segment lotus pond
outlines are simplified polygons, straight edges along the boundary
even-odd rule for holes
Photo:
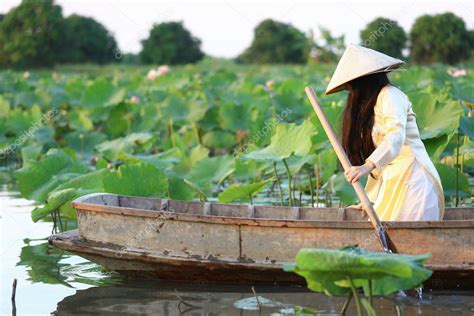
[[[336,157],[304,94],[304,86],[311,85],[315,88],[329,118],[337,131],[345,95],[322,96],[334,65],[290,66],[240,66],[225,62],[207,61],[194,66],[177,67],[156,78],[147,78],[147,68],[109,67],[63,68],[56,71],[16,72],[0,71],[0,149],[2,193],[1,197],[2,257],[2,314],[11,313],[10,295],[13,278],[18,278],[17,307],[19,314],[45,314],[50,312],[88,314],[86,305],[95,306],[102,313],[148,313],[151,307],[170,315],[179,314],[180,297],[197,308],[192,313],[251,314],[255,304],[250,286],[242,288],[143,283],[122,279],[81,258],[48,247],[45,239],[53,232],[75,227],[75,214],[69,202],[84,194],[99,192],[190,200],[195,199],[226,202],[286,205],[348,205],[357,202],[352,188],[345,182]],[[472,177],[474,173],[473,77],[451,77],[447,66],[440,65],[431,67],[408,67],[408,71],[392,73],[391,81],[408,94],[412,102],[423,141],[441,176],[448,205],[472,205]],[[393,297],[380,300],[380,308],[392,309],[396,300],[407,312],[445,315],[473,312],[473,293],[438,294],[427,293],[426,300],[419,302]],[[290,313],[294,304],[335,312],[343,299],[306,292],[300,288],[256,288],[257,295],[269,300],[268,313]]]

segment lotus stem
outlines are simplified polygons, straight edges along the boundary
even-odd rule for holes
[[[372,285],[372,281],[370,278],[368,281],[368,289],[369,299],[369,303],[373,308],[373,296]]]
[[[455,186],[455,207],[458,207],[459,201],[459,182],[458,184],[459,178],[459,155],[460,139],[460,135],[458,131],[457,135],[456,148],[456,167]]]
[[[340,312],[341,315],[345,315],[345,314],[350,303],[353,296],[353,293],[351,292],[345,301]]]
[[[249,195],[249,199],[250,205],[253,205],[252,195],[250,193]]]
[[[195,135],[196,141],[198,144],[202,145],[202,141],[200,133],[199,127],[195,122],[192,124]]]
[[[360,299],[358,295],[357,290],[351,277],[348,277],[348,279],[350,283],[352,291],[355,301],[357,310],[357,314],[358,316],[362,316],[362,311]]]
[[[316,191],[316,207],[320,206],[319,205],[319,185],[320,181],[319,164],[319,156],[317,156],[317,162],[315,170],[316,172],[316,185],[315,183]]]
[[[173,147],[176,147],[176,143],[174,137],[173,125],[173,121],[171,118],[168,122],[168,133],[169,137],[171,140]]]
[[[276,162],[273,162],[273,165],[275,177],[278,185],[280,194],[281,205],[282,207],[284,203],[283,198],[283,193],[280,180],[277,171],[276,166]]]
[[[80,148],[81,146],[80,152],[80,156],[81,160],[83,158],[84,150],[84,136],[82,133],[79,135],[80,143]]]
[[[310,191],[311,203],[312,207],[314,207],[314,203],[313,188],[312,178],[311,173],[311,169],[309,169],[311,168],[307,169],[308,174],[308,178]]]
[[[293,197],[293,201],[296,201],[296,195],[297,181],[296,183],[297,179],[298,179],[296,175],[292,178],[293,189],[292,191]]]
[[[291,180],[292,178],[291,173],[289,169],[288,165],[285,159],[282,159],[286,169],[287,170],[288,182],[289,200],[288,204],[291,208],[292,204],[292,187]]]

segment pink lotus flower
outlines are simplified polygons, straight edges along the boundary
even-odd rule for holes
[[[150,69],[147,74],[147,79],[152,81],[156,79],[158,77],[165,75],[170,72],[170,67],[167,65],[162,65],[154,69]]]
[[[467,74],[467,73],[466,69],[462,69],[453,67],[447,70],[448,74],[452,76],[453,77],[457,77],[466,76]]]
[[[273,87],[275,82],[272,78],[272,80],[268,80],[265,84],[266,88],[270,89],[270,91]]]
[[[238,139],[240,139],[245,138],[248,134],[249,133],[245,130],[240,129],[235,132],[235,133]]]
[[[140,100],[139,97],[134,95],[135,96],[131,96],[130,101],[131,104],[139,104]]]
[[[157,72],[158,76],[166,75],[170,71],[170,67],[167,65],[162,65],[157,68]]]
[[[146,78],[151,81],[155,80],[158,76],[158,73],[156,69],[150,69],[147,74]]]

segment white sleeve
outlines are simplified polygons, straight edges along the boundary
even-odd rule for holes
[[[374,163],[377,169],[380,169],[392,161],[398,156],[405,141],[407,114],[410,104],[408,97],[396,87],[390,86],[385,88],[386,90],[382,96],[381,104],[382,122],[383,130],[385,135],[382,141],[367,159]]]

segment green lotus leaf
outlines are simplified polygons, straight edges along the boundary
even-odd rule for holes
[[[289,157],[294,154],[294,155],[303,156],[309,154],[312,145],[311,136],[316,133],[316,129],[312,123],[308,120],[306,120],[300,126],[293,123],[282,123],[277,125],[275,133],[271,139],[270,145],[260,150],[254,151],[244,155],[245,158],[259,160],[269,160],[278,161]]]
[[[68,147],[74,150],[78,153],[82,155],[90,155],[94,153],[96,145],[97,146],[106,140],[106,135],[102,133],[98,132],[71,132],[64,137],[65,143]]]
[[[443,134],[433,138],[425,139],[424,138],[423,142],[428,153],[430,157],[433,161],[438,161],[442,158],[443,154],[448,146],[450,142],[455,134],[453,131],[452,133],[448,134]]]
[[[137,163],[141,162],[148,163],[165,172],[170,170],[175,164],[181,161],[181,155],[178,149],[174,148],[158,154],[151,155],[139,154],[135,154],[135,155],[122,152],[119,152],[116,157],[120,160],[129,163]]]
[[[209,158],[201,159],[193,166],[189,174],[189,180],[196,184],[199,187],[206,193],[210,193],[212,185],[222,181],[224,177],[228,176],[232,172],[235,170],[234,165],[234,161],[232,156],[226,155]]]
[[[77,197],[76,190],[71,188],[71,189],[58,190],[53,192],[48,196],[47,203],[43,208],[37,207],[32,211],[31,216],[33,222],[37,222],[40,219],[46,216],[51,212],[56,210],[64,204],[73,199]]]
[[[469,139],[467,139],[459,149],[459,153],[462,154],[467,154],[474,155],[474,141],[472,141]],[[465,162],[465,164],[469,166],[470,165]]]
[[[24,110],[19,107],[16,107],[9,111],[6,121],[6,131],[13,133],[18,136],[22,133],[26,133],[31,128],[36,130],[41,124],[40,120],[43,115],[39,106],[35,105],[28,109],[29,110]]]
[[[115,156],[120,152],[126,152],[130,153],[139,148],[151,146],[154,140],[154,136],[150,133],[133,133],[123,137],[114,139],[114,140],[102,142],[101,144],[97,145],[96,149],[100,152],[104,153],[104,155],[111,160],[115,160]]]
[[[474,95],[473,88],[474,82],[470,81],[466,78],[458,78],[454,80],[453,79],[452,90],[452,94],[455,99],[458,99],[466,102],[473,103],[474,103]]]
[[[248,200],[252,196],[262,191],[269,182],[273,181],[273,179],[267,179],[267,180],[240,186],[238,185],[232,185],[218,195],[218,201],[221,203],[228,203],[241,200]]]
[[[138,163],[136,164],[129,164],[120,166],[118,170],[105,175],[103,178],[104,190],[109,193],[112,193],[126,195],[148,197],[164,197],[168,195],[168,179],[166,175],[151,164],[143,163]]]
[[[68,119],[71,129],[81,132],[85,132],[89,131],[93,129],[93,123],[87,110],[76,110],[78,111],[73,111],[69,114]]]
[[[284,270],[294,272],[304,277],[310,290],[318,292],[323,292],[329,295],[337,295],[346,294],[350,292],[349,278],[351,278],[357,287],[363,287],[368,292],[368,281],[372,279],[374,295],[387,295],[396,291],[410,289],[418,286],[424,281],[431,276],[432,272],[423,267],[424,261],[431,256],[426,254],[416,256],[364,251],[357,247],[346,247],[339,250],[333,249],[318,249],[304,248],[299,250],[295,259],[295,263],[286,266]]]
[[[319,178],[320,183],[325,183],[329,180],[331,176],[337,172],[338,168],[338,159],[335,151],[331,148],[323,151],[317,156],[316,160],[320,174],[319,173]]]
[[[440,163],[436,163],[435,166],[440,176],[444,192],[445,197],[456,197],[456,168],[450,167],[444,164]],[[457,186],[458,190],[458,196],[464,198],[471,198],[471,189],[468,178],[465,174],[459,171],[458,176],[458,182]]]
[[[209,148],[216,149],[229,149],[235,146],[236,142],[236,138],[234,134],[228,132],[222,131],[212,131],[203,135],[202,139],[203,145]]]
[[[460,125],[459,127],[463,134],[469,136],[470,140],[474,140],[474,117],[470,117],[464,116],[460,118]]]
[[[30,145],[28,146],[22,147],[21,151],[21,155],[23,164],[23,166],[25,166],[36,163],[36,162],[40,156],[43,148],[43,146],[40,146]]]
[[[463,108],[456,100],[449,99],[445,93],[435,93],[426,89],[414,92],[408,94],[417,118],[417,123],[419,127],[421,139],[425,139],[437,137],[444,134],[449,134],[453,132],[458,128],[461,115],[463,115]]]
[[[201,145],[193,147],[189,152],[184,152],[178,149],[174,149],[179,152],[178,154],[180,158],[180,162],[174,166],[173,171],[178,175],[184,177],[188,176],[189,173],[195,164],[199,161],[208,157],[209,155],[209,149]]]
[[[205,115],[208,109],[208,106],[205,102],[198,99],[197,98],[187,99],[178,95],[169,95],[163,102],[161,108],[161,112],[164,118],[168,120],[171,119],[175,122],[183,124],[184,123],[189,123],[196,122],[202,119]]]
[[[130,133],[131,124],[132,116],[129,109],[126,104],[122,103],[113,108],[108,114],[108,117],[105,123],[105,130],[107,134],[115,138],[116,137],[124,136],[128,133]]]
[[[342,173],[332,175],[329,181],[328,185],[330,185],[331,191],[338,197],[340,201],[347,205],[356,204],[359,200],[352,186],[346,179]]]
[[[109,78],[102,77],[88,83],[82,95],[80,103],[85,106],[90,107],[98,107],[117,104],[124,100],[126,94],[126,90],[122,88],[117,88],[112,82]]]
[[[87,167],[81,162],[75,159],[62,150],[55,149],[51,149],[43,158],[36,163],[31,163],[16,171],[15,176],[18,181],[19,189],[23,196],[29,199],[44,203],[49,193],[61,184],[69,180],[89,171]]]
[[[194,191],[182,178],[174,176],[168,176],[169,186],[169,195],[171,199],[180,200],[192,200],[194,195]]]
[[[226,102],[219,105],[219,112],[220,124],[221,128],[225,130],[229,130],[235,132],[239,130],[249,130],[251,123],[251,116],[252,107],[234,103],[235,102]]]

